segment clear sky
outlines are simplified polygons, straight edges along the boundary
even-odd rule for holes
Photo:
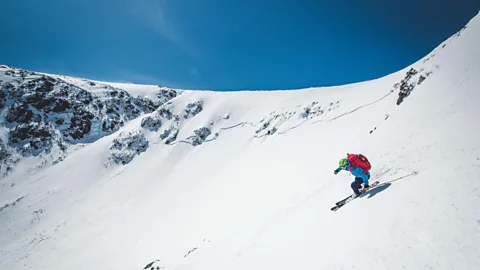
[[[476,0],[311,0],[42,0],[0,1],[0,63],[31,70],[62,74],[101,80],[154,84],[190,89],[236,90],[243,89],[290,89],[317,86],[338,85],[377,78],[401,69],[422,57],[468,22],[480,10],[480,1]]]

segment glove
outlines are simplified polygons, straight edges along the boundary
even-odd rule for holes
[[[337,170],[334,170],[334,173],[335,175],[339,173],[338,172]]]
[[[363,192],[365,192],[369,190],[370,188],[370,186],[365,184],[363,188]]]

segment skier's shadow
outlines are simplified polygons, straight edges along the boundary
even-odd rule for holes
[[[391,186],[391,183],[385,183],[385,184],[375,187],[365,193],[361,195],[362,198],[368,196],[367,198],[371,198],[377,194],[385,190]]]

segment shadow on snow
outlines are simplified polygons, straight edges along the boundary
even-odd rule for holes
[[[391,186],[391,183],[387,183],[383,184],[373,188],[365,193],[361,195],[361,198],[368,196],[368,198],[372,198],[373,197],[377,194],[385,190]]]

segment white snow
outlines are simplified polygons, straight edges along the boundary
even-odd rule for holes
[[[68,76],[59,75],[51,74],[44,73],[45,74],[57,78],[61,79],[67,82],[78,86],[94,93],[99,94],[103,93],[107,88],[116,89],[120,89],[126,91],[134,97],[138,96],[147,98],[153,101],[158,101],[157,93],[163,89],[172,89],[166,87],[154,85],[144,85],[127,83],[111,82],[105,82],[94,80],[90,80]],[[181,90],[173,89],[179,91]]]
[[[71,154],[62,162],[30,174],[21,167],[0,182],[0,269],[142,269],[148,264],[156,269],[214,270],[315,269],[480,269],[480,91],[480,18],[478,14],[459,35],[454,35],[421,60],[396,73],[376,80],[344,86],[285,91],[235,92],[186,91],[166,106],[179,116],[179,120],[162,121],[162,128],[156,131],[141,128],[141,117],[130,122],[115,133],[100,139]],[[372,179],[385,182],[418,170],[419,174],[384,185],[335,212],[329,211],[335,202],[351,194],[350,183],[354,178],[344,171],[335,176],[333,171],[347,152],[365,154],[372,163]],[[112,142],[122,132],[143,132],[150,146],[125,166],[105,166]],[[401,81],[412,66],[419,72],[410,79],[416,85],[422,74],[426,79],[397,107],[398,90],[392,86]],[[194,146],[184,141],[204,126],[212,132],[201,145]],[[178,128],[178,139],[168,146],[158,136],[171,126]],[[193,117],[184,118],[186,105],[202,101],[203,110]]]

